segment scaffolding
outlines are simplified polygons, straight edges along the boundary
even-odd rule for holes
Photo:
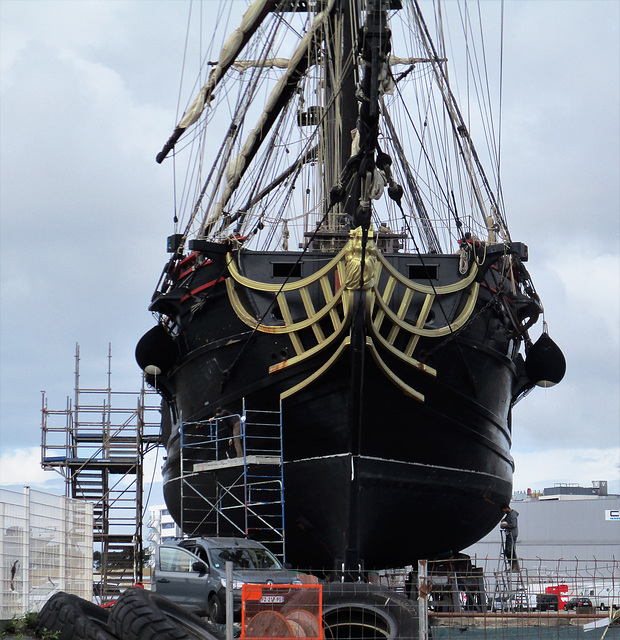
[[[241,414],[203,421],[182,423],[180,430],[181,444],[181,529],[189,535],[240,535],[264,543],[280,560],[285,561],[283,460],[281,407],[273,411],[248,409],[244,401]],[[239,421],[243,455],[235,455],[232,433],[225,428],[224,421]]]
[[[142,581],[143,549],[142,533],[143,517],[143,464],[145,455],[159,443],[160,412],[155,392],[146,389],[144,382],[139,392],[113,392],[111,385],[111,345],[108,349],[107,387],[103,388],[83,388],[80,383],[80,349],[76,344],[75,361],[75,383],[73,399],[67,397],[66,408],[59,410],[49,409],[44,391],[42,395],[42,428],[41,463],[43,468],[58,471],[65,480],[65,496],[93,503],[93,541],[101,556],[100,582],[95,587],[95,593],[104,601],[115,597],[122,589]]]

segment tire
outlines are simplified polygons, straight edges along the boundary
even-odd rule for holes
[[[62,592],[57,592],[45,603],[38,616],[35,628],[36,637],[49,637],[53,634],[58,633],[57,640],[118,640],[108,627],[109,617],[109,611],[75,595]]]
[[[368,631],[372,629],[372,638],[384,638],[388,640],[404,640],[418,637],[418,617],[416,605],[406,597],[389,590],[362,583],[328,583],[323,586],[323,624],[326,640],[360,637],[368,637]]]
[[[199,617],[185,610],[166,598],[141,588],[129,588],[118,599],[112,608],[109,624],[114,633],[122,640],[224,640],[224,636],[216,629]]]
[[[217,594],[213,594],[209,599],[208,604],[208,616],[211,622],[217,624],[221,624],[225,623],[225,608],[220,598]]]

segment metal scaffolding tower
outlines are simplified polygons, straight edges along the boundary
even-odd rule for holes
[[[240,421],[243,456],[228,457],[230,435],[221,435],[220,420],[183,423],[181,429],[181,527],[188,535],[234,535],[248,537],[264,544],[281,559],[285,561],[284,536],[284,501],[281,409],[273,411],[247,409],[244,402],[242,413],[233,418]]]
[[[94,503],[93,524],[94,542],[101,552],[101,580],[97,589],[102,600],[114,598],[120,590],[142,581],[143,544],[142,539],[143,511],[143,464],[146,453],[158,445],[160,418],[159,403],[155,392],[147,390],[143,384],[140,392],[118,392],[111,389],[111,346],[108,350],[107,388],[83,388],[80,384],[80,350],[76,344],[75,363],[75,384],[73,400],[68,396],[65,410],[48,409],[45,391],[42,395],[42,426],[41,463],[43,468],[56,470],[65,478],[66,496]]]

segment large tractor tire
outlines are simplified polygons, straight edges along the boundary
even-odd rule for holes
[[[362,583],[328,583],[323,586],[323,626],[326,640],[340,640],[354,638],[371,638],[379,640],[403,640],[418,637],[418,618],[416,605],[406,597],[389,590]]]
[[[63,592],[57,592],[45,604],[38,615],[35,632],[38,637],[53,637],[59,640],[117,640],[108,627],[109,617],[109,611],[77,596]]]
[[[110,627],[120,640],[224,640],[224,636],[215,628],[201,618],[185,610],[165,597],[140,588],[132,588],[125,591],[118,599],[112,608],[110,616]]]

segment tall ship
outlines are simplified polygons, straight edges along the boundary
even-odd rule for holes
[[[467,3],[424,3],[412,0],[256,0],[236,16],[240,3],[223,3],[210,17],[214,27],[197,92],[156,160],[182,167],[173,233],[167,238],[169,256],[149,307],[157,322],[136,346],[137,361],[162,398],[162,425],[164,496],[172,517],[191,535],[231,534],[224,525],[191,519],[182,496],[183,438],[190,425],[207,433],[218,408],[242,415],[245,407],[280,412],[286,559],[295,566],[347,570],[395,567],[462,550],[495,527],[512,493],[511,410],[536,385],[547,387],[560,382],[566,369],[563,354],[548,335],[542,305],[526,266],[528,246],[510,237],[499,175],[497,117],[489,102],[482,23]],[[456,11],[465,35],[464,57],[450,58],[453,41],[446,36],[447,13]],[[194,474],[198,493],[216,482],[217,465]],[[472,130],[487,140],[484,153],[473,145]],[[469,99],[458,105],[453,79]],[[222,33],[237,18],[239,26]]]

